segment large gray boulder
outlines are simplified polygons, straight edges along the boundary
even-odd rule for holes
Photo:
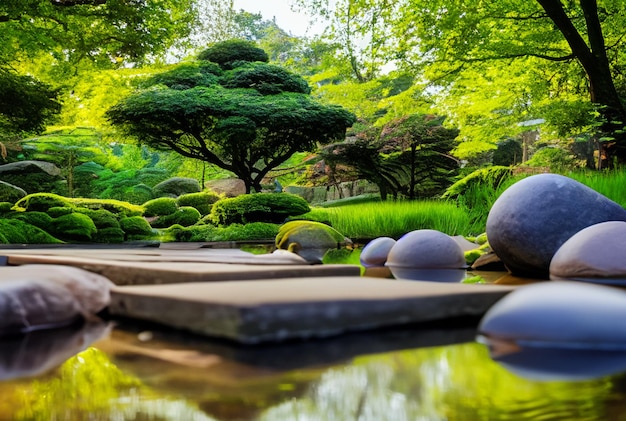
[[[486,231],[490,246],[511,272],[516,275],[543,278],[548,278],[550,262],[558,249],[572,236],[582,229],[595,224],[608,221],[626,221],[626,210],[619,205],[584,185],[570,178],[555,174],[540,174],[523,179],[516,183],[504,192],[496,201],[489,212]]]

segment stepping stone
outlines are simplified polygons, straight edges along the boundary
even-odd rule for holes
[[[476,317],[482,315],[497,301],[516,287],[508,286],[455,284],[430,282],[394,280],[352,276],[336,277],[292,278],[277,280],[266,280],[118,287],[113,289],[109,311],[111,315],[150,321],[207,336],[227,338],[242,343],[255,343],[300,338],[332,336],[343,332],[363,330],[459,317]]]
[[[251,264],[221,263],[200,263],[196,261],[177,260],[169,261],[167,257],[161,257],[156,260],[125,260],[109,256],[109,260],[90,257],[76,257],[61,255],[7,254],[7,265],[42,264],[51,264],[77,267],[104,276],[117,285],[147,285],[192,282],[205,282],[228,281],[251,279],[274,279],[279,278],[313,276],[319,277],[334,276],[358,276],[360,272],[360,267],[356,265],[337,265]]]

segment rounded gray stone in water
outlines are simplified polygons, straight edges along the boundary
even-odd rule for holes
[[[390,237],[379,237],[366,244],[361,253],[360,258],[360,263],[365,267],[383,267],[387,259],[389,252],[396,243],[396,240]]]
[[[570,281],[549,281],[520,287],[506,296],[489,309],[481,320],[478,329],[480,335],[484,335],[487,343],[501,341],[513,343],[523,348],[530,347],[569,349],[626,350],[626,323],[622,323],[626,316],[626,292],[613,287]]]
[[[496,201],[489,212],[486,230],[490,245],[494,251],[512,273],[517,275],[544,278],[549,277],[549,268],[552,258],[561,245],[573,235],[584,228],[601,222],[612,221],[626,221],[626,210],[619,205],[584,185],[570,178],[555,174],[539,174],[521,180],[506,190]]]
[[[410,232],[401,237],[391,249],[388,255],[385,266],[389,267],[395,278],[443,282],[458,282],[464,278],[466,263],[462,248],[454,239],[446,234],[436,230],[423,229]]]
[[[575,234],[560,247],[552,259],[550,266],[550,279],[568,279],[592,282],[620,284],[626,284],[626,222],[620,221],[611,221],[593,225],[582,230]]]

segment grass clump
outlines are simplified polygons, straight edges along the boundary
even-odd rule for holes
[[[408,232],[419,229],[434,229],[452,235],[461,235],[470,231],[471,224],[467,212],[450,202],[436,201],[384,201],[386,202],[360,204],[331,208],[316,208],[302,217],[306,219],[328,223],[335,229],[353,240],[371,239],[383,236],[388,236],[397,239]]]

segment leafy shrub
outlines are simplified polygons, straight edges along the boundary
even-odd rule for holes
[[[197,193],[193,193],[185,194],[180,196],[176,199],[178,206],[189,206],[193,207],[199,211],[201,215],[208,215],[210,212],[213,204],[222,198],[218,194],[210,192],[201,192]]]
[[[71,213],[53,219],[52,224],[54,234],[60,238],[66,240],[70,240],[87,241],[91,240],[93,235],[98,231],[93,221],[86,215],[79,213]]]
[[[524,166],[535,167],[546,167],[555,170],[561,170],[575,168],[578,164],[575,156],[562,148],[552,147],[544,147],[535,152],[535,153],[529,160],[524,163]]]
[[[255,43],[250,41],[236,39],[232,39],[217,43],[202,52],[198,55],[198,60],[209,61],[217,64],[223,69],[232,69],[237,62],[268,62],[269,58],[266,52],[262,49],[257,47]]]
[[[99,230],[106,228],[120,228],[120,223],[117,217],[111,212],[105,209],[98,209],[96,210],[84,208],[79,208],[77,211],[86,215],[91,218],[95,225]]]
[[[0,219],[0,243],[7,244],[59,244],[64,242],[54,237],[42,229],[33,225],[27,223],[18,219]]]
[[[152,228],[148,222],[144,218],[140,216],[131,216],[133,217],[122,218],[120,221],[120,228],[124,231],[126,240],[134,240],[143,239],[151,236],[153,232]]]
[[[287,193],[257,193],[243,195],[232,198],[221,199],[214,204],[211,213],[211,221],[217,225],[228,225],[237,223],[244,224],[254,222],[258,222],[281,223],[290,216],[300,215],[310,211],[309,205],[302,197]]]
[[[200,192],[201,188],[199,183],[196,179],[181,177],[174,177],[161,182],[154,186],[153,189],[154,195],[158,197],[164,196],[171,197],[177,197],[184,194]]]
[[[161,216],[151,223],[152,226],[156,228],[166,228],[172,225],[177,224],[183,226],[190,226],[195,224],[199,221],[201,216],[199,211],[192,207],[186,206],[178,208],[175,212],[168,215]]]
[[[24,211],[36,211],[45,212],[54,207],[72,207],[70,200],[62,196],[50,193],[35,193],[28,195],[16,202],[14,209]]]
[[[176,199],[168,197],[161,197],[149,201],[143,204],[143,215],[147,217],[159,216],[163,216],[168,215],[175,213],[178,209],[178,207]]]

